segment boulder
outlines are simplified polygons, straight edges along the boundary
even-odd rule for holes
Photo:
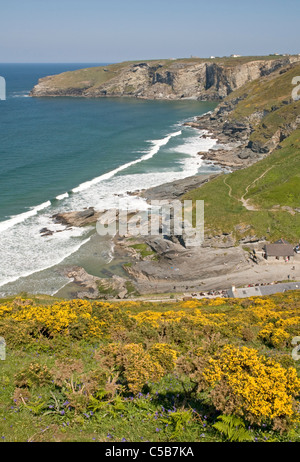
[[[79,227],[96,223],[101,213],[95,211],[93,207],[88,208],[88,209],[81,211],[68,212],[60,213],[56,214],[51,217],[55,223],[57,223],[68,226],[74,226]]]

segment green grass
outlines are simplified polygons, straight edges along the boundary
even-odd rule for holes
[[[76,88],[80,89],[97,87],[105,83],[111,79],[121,71],[126,65],[126,63],[119,64],[115,64],[103,67],[95,67],[82,69],[74,71],[70,71],[66,72],[50,77],[51,81],[51,85],[55,88],[65,89],[72,88]]]
[[[292,100],[292,78],[300,74],[300,64],[295,64],[290,67],[251,82],[237,90],[227,97],[227,102],[241,98],[229,115],[229,120],[242,122],[251,119],[253,130],[249,140],[263,146],[276,134],[282,133],[289,136],[281,142],[280,147],[263,159],[249,167],[234,172],[228,175],[221,175],[200,188],[186,194],[182,199],[205,200],[205,231],[208,236],[220,235],[224,233],[231,233],[238,240],[248,237],[256,237],[260,239],[274,240],[283,237],[295,243],[299,241],[300,214],[294,210],[300,208],[300,129],[296,130],[295,120],[300,117],[300,101],[296,102]],[[265,113],[260,123],[250,117],[256,112]],[[249,210],[243,204],[242,199],[247,200],[249,205],[257,210]]]
[[[99,292],[104,296],[109,296],[114,297],[118,295],[118,291],[112,287],[113,286],[107,285],[107,286],[100,283],[97,284]]]
[[[290,69],[283,73],[277,72],[272,73],[268,76],[251,81],[229,95],[226,99],[226,101],[230,101],[236,98],[243,98],[237,105],[235,109],[231,114],[231,118],[239,120],[250,115],[255,111],[271,111],[282,106],[283,101],[292,102],[292,91],[294,87],[292,84],[292,78],[300,74],[300,64],[294,64]]]
[[[244,194],[247,186],[253,182],[253,186],[249,190],[245,197],[261,208],[268,210],[275,205],[297,207],[300,205],[300,186],[299,182],[300,168],[300,130],[296,130],[293,134],[281,143],[281,149],[275,151],[264,159],[248,168],[232,174],[227,182],[233,189],[233,196],[240,197]],[[268,170],[268,172],[261,178],[256,183],[255,179]]]
[[[186,194],[182,199],[199,200],[205,200],[205,231],[207,235],[213,235],[232,232],[237,239],[250,235],[273,240],[283,237],[295,243],[299,241],[300,215],[297,211],[294,215],[281,209],[277,210],[271,210],[276,205],[296,208],[300,206],[300,130],[297,130],[281,144],[281,148],[262,160],[247,168],[236,171],[228,175],[222,175],[201,187]],[[250,211],[245,208],[240,200],[246,192],[246,188],[253,183],[245,197],[260,210]],[[273,167],[259,181],[254,181],[270,167]],[[229,196],[228,184],[232,189],[232,197]],[[223,183],[225,179],[227,184]]]
[[[208,434],[194,417],[188,406],[185,411],[181,411],[185,392],[181,380],[172,375],[167,376],[158,384],[153,384],[149,389],[152,394],[145,393],[133,398],[120,399],[104,404],[102,410],[92,411],[92,407],[84,413],[75,413],[64,405],[66,399],[55,386],[33,387],[30,391],[31,395],[26,405],[14,402],[12,398],[14,394],[14,376],[22,369],[29,366],[34,360],[41,364],[46,364],[50,368],[55,366],[55,355],[41,354],[37,356],[31,353],[10,351],[0,369],[0,442],[120,442],[125,440],[129,442],[204,441],[218,441],[217,433],[212,428]],[[82,355],[88,370],[95,365],[89,358],[91,350],[87,345]],[[185,419],[184,412],[188,418],[185,422],[185,428],[175,429],[176,419],[180,421],[181,413]],[[200,409],[197,400],[189,402],[191,406]],[[59,405],[57,409],[49,407],[55,405],[54,397]],[[190,385],[187,380],[185,389],[189,389]],[[175,416],[173,405],[178,412]],[[173,413],[169,414],[168,409],[172,409]],[[201,436],[205,431],[206,435]]]
[[[67,389],[50,380],[46,383],[33,382],[26,385],[17,382],[22,370],[26,375],[32,363],[47,367],[51,374],[55,373],[57,359],[68,366],[70,360],[81,361],[83,371],[76,370],[66,377],[79,385],[86,375],[99,369],[98,358],[93,354],[117,339],[108,337],[97,339],[81,339],[59,334],[46,339],[42,336],[33,343],[20,345],[14,345],[12,336],[7,349],[6,361],[0,361],[0,442],[118,442],[122,441],[133,442],[207,442],[224,440],[221,435],[213,426],[219,413],[206,403],[206,393],[194,393],[194,384],[187,375],[177,370],[164,376],[158,383],[148,382],[141,392],[133,396],[131,393],[119,393],[111,397],[90,399],[83,408],[73,408],[68,406]],[[185,310],[188,315],[193,312],[194,308],[183,308],[182,303],[141,303],[124,305],[121,324],[116,328],[112,317],[109,322],[112,335],[121,332],[121,344],[133,342],[149,345],[157,342],[157,335],[168,335],[160,340],[166,341],[179,352],[184,353],[196,347],[205,347],[210,331],[207,326],[191,324],[184,319],[177,325],[167,327],[163,322],[160,328],[150,328],[146,325],[128,324],[126,313],[136,314],[146,309],[160,312]],[[205,314],[225,314],[227,326],[224,328],[222,319],[213,329],[215,333],[219,333],[227,343],[258,349],[261,354],[276,358],[287,366],[300,368],[291,357],[291,348],[289,344],[279,348],[272,348],[262,343],[256,336],[261,327],[247,309],[255,304],[252,299],[236,300],[231,299],[219,306],[210,306],[208,301],[199,302],[198,308]],[[289,314],[290,310],[296,310],[300,302],[300,291],[263,298],[274,302],[279,313],[292,317],[295,313]],[[267,428],[254,427],[250,429],[252,440],[256,437],[259,441],[275,439],[279,441],[299,441],[299,428],[295,427],[292,433],[282,435]],[[243,340],[237,330],[237,325],[242,322],[250,326],[255,336],[250,340]],[[119,304],[110,304],[109,313],[114,316]],[[49,303],[49,297],[41,295],[38,304]],[[24,401],[16,398],[16,389],[23,393]]]
[[[157,255],[147,244],[143,243],[140,243],[136,244],[130,245],[130,247],[136,250],[140,253],[141,257],[144,258],[148,256],[152,256],[154,257]]]
[[[135,297],[139,295],[140,295],[131,281],[126,281],[125,285],[129,296],[133,296]]]

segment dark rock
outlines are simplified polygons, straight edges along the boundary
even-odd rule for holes
[[[46,228],[42,228],[39,232],[42,234],[49,232],[49,229],[45,227]]]
[[[249,126],[243,123],[235,122],[237,123],[225,123],[223,126],[223,133],[227,134],[228,135],[234,135],[234,134],[242,132],[249,129]]]
[[[247,146],[247,148],[251,149],[253,152],[258,153],[268,153],[269,151],[268,147],[261,143],[262,142],[254,141],[250,140]]]
[[[43,231],[43,233],[40,231],[42,237],[50,236],[54,234],[54,232],[50,230],[49,231],[46,227],[45,229],[44,227],[45,231]]]

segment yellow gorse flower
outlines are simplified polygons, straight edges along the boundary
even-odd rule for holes
[[[85,337],[92,336],[99,337],[102,333],[101,328],[105,323],[100,321],[94,316],[92,314],[92,306],[90,302],[82,300],[75,300],[73,301],[57,303],[52,305],[43,306],[27,305],[18,307],[15,311],[10,312],[10,317],[17,322],[27,321],[28,322],[32,322],[39,326],[44,327],[52,335],[58,333],[68,333],[69,329],[77,323],[85,324],[86,330],[83,336]]]
[[[294,406],[294,398],[300,393],[300,381],[294,368],[284,369],[280,364],[273,360],[259,355],[255,349],[244,347],[240,349],[231,345],[226,345],[216,359],[209,360],[209,365],[204,371],[203,376],[208,385],[213,389],[222,381],[228,385],[231,395],[239,401],[239,406],[236,412],[242,414],[250,415],[253,422],[259,423],[267,419],[273,419],[277,417],[287,416],[296,419],[299,417],[296,412]]]

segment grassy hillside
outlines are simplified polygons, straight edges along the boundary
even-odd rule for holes
[[[279,73],[252,82],[235,91],[226,100],[230,102],[238,98],[242,98],[228,117],[232,120],[240,122],[253,118],[253,114],[264,111],[264,117],[256,123],[254,117],[253,130],[249,141],[258,141],[262,146],[277,133],[278,138],[287,136],[280,144],[279,148],[260,161],[249,167],[227,175],[223,175],[184,196],[184,199],[205,200],[205,225],[207,234],[232,233],[238,240],[247,236],[255,236],[272,240],[283,237],[295,243],[300,240],[300,129],[295,130],[297,119],[299,126],[300,108],[300,101],[293,102],[291,95],[293,89],[292,78],[296,75],[300,75],[300,66],[298,65],[284,73]]]
[[[282,143],[282,148],[273,152],[271,155],[251,166],[228,175],[222,175],[201,187],[186,194],[183,199],[205,200],[205,230],[207,234],[213,234],[232,233],[238,239],[251,236],[265,237],[270,240],[278,239],[284,237],[292,242],[298,243],[300,236],[300,213],[293,211],[300,207],[300,130],[297,130]],[[243,196],[246,201],[258,210],[248,210],[241,200]],[[287,211],[282,207],[288,207]]]
[[[66,301],[37,297],[32,299],[18,298],[0,302],[0,335],[6,338],[6,359],[1,361],[0,378],[0,435],[3,441],[110,441],[168,441],[300,441],[298,405],[300,389],[299,363],[292,358],[291,338],[299,334],[300,291],[270,297],[243,299],[221,299],[172,303],[120,302],[113,303],[81,300]]]
[[[77,88],[81,89],[89,87],[97,87],[105,83],[118,74],[128,63],[123,63],[119,64],[115,64],[103,67],[95,67],[82,69],[74,71],[70,71],[59,74],[54,77],[56,78],[51,77],[51,84],[55,89],[55,87],[60,89]]]
[[[292,122],[300,115],[300,101],[296,102],[292,100],[292,92],[293,88],[292,81],[293,77],[300,75],[300,65],[293,65],[289,69],[285,69],[263,78],[252,81],[229,95],[226,100],[231,101],[237,98],[242,98],[230,116],[231,120],[240,121],[251,116],[254,112],[264,112],[264,117],[258,124],[251,135],[250,140],[259,141],[263,143],[272,137],[278,129],[283,129]]]

